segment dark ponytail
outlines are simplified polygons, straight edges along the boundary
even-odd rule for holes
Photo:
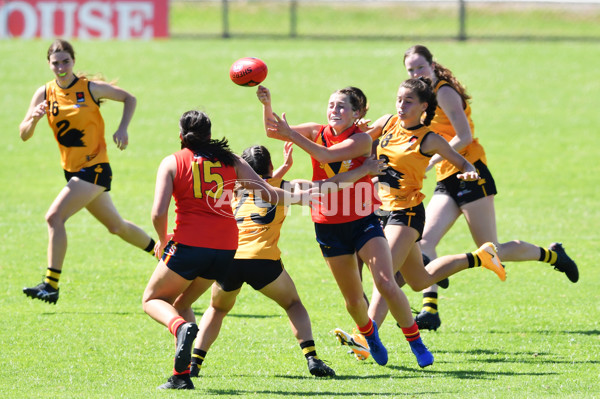
[[[215,140],[211,139],[211,128],[212,124],[208,116],[203,112],[193,110],[184,113],[180,119],[181,148],[187,148],[195,153],[211,159],[215,159],[222,162],[224,165],[231,166],[235,164],[237,158],[229,147],[227,139]]]

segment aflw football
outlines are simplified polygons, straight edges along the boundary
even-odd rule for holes
[[[230,78],[235,83],[242,86],[255,86],[261,83],[266,78],[268,70],[267,66],[261,59],[250,57],[246,57],[238,60],[233,63],[230,69]]]

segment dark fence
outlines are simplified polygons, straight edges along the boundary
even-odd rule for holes
[[[175,37],[218,36],[225,38],[233,37],[262,36],[301,38],[337,38],[360,39],[376,38],[403,39],[442,39],[465,40],[489,39],[528,40],[577,40],[600,41],[600,0],[585,0],[573,2],[524,0],[503,1],[489,0],[341,0],[337,1],[327,0],[172,0],[170,4],[171,35]]]

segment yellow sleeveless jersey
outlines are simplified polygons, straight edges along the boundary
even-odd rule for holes
[[[76,172],[86,167],[100,163],[109,163],[104,135],[104,122],[99,109],[99,105],[89,92],[89,81],[84,77],[79,77],[67,88],[61,88],[54,80],[46,84],[47,115],[49,124],[57,141],[61,155],[62,168],[69,172]]]
[[[421,191],[426,169],[431,157],[421,153],[421,142],[427,134],[432,133],[429,126],[419,125],[413,128],[407,129],[403,128],[398,115],[393,115],[384,126],[377,148],[377,158],[386,160],[388,167],[385,171],[385,175],[379,176],[378,194],[382,202],[381,209],[388,211],[400,210],[413,207],[420,204],[426,196]]]
[[[479,143],[478,139],[474,137],[474,125],[471,116],[471,109],[470,104],[465,102],[466,104],[464,111],[469,123],[470,128],[473,136],[473,140],[469,145],[462,149],[459,153],[472,164],[478,160],[480,160],[487,165],[484,148]],[[438,106],[435,112],[435,116],[430,125],[430,129],[444,138],[448,142],[457,135],[449,119],[442,109]],[[436,180],[440,181],[460,171],[456,167],[446,160],[443,160],[436,164]],[[439,80],[433,91],[437,94],[438,90],[445,85],[449,85],[449,83],[443,80]]]
[[[281,256],[281,252],[278,246],[278,242],[283,222],[286,216],[287,207],[282,205],[277,206],[264,201],[259,197],[255,197],[250,191],[243,191],[242,196],[237,196],[232,203],[234,211],[234,216],[238,224],[239,233],[238,240],[238,248],[234,258],[239,259],[260,259],[279,260]],[[268,179],[267,183],[275,187],[280,187],[282,183],[282,179]]]

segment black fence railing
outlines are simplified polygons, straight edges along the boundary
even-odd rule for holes
[[[176,37],[215,36],[226,38],[235,37],[264,36],[298,38],[341,38],[358,39],[369,38],[410,39],[420,38],[462,40],[487,39],[556,40],[581,40],[600,41],[600,0],[560,1],[542,0],[309,0],[171,0],[170,7],[171,36]]]

